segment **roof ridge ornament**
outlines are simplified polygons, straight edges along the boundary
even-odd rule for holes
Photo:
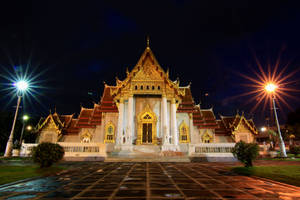
[[[146,39],[147,41],[147,48],[150,48],[150,38],[148,34]]]

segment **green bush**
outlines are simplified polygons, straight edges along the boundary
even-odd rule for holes
[[[244,163],[245,167],[249,167],[253,166],[252,162],[259,154],[259,146],[255,143],[246,143],[242,141],[241,141],[237,143],[236,144],[232,151],[233,154],[237,159],[243,163]]]
[[[53,163],[57,162],[63,158],[64,154],[64,149],[58,144],[51,143],[47,142],[37,145],[39,146],[33,148],[32,153],[32,157],[34,162],[39,163],[41,168],[46,167],[50,167]]]
[[[300,155],[300,146],[291,146],[290,149],[290,153],[295,155],[296,157],[299,153]]]

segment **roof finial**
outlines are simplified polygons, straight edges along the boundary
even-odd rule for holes
[[[147,39],[147,48],[150,48],[150,39],[148,34]]]

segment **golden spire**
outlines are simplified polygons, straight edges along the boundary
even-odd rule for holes
[[[150,48],[150,39],[148,35],[147,38],[147,48]]]

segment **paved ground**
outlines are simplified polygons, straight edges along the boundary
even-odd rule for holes
[[[140,199],[233,199],[261,199],[265,200],[282,199],[300,199],[300,188],[286,186],[243,176],[238,176],[227,171],[225,164],[211,163],[107,163],[99,162],[80,165],[74,170],[56,177],[51,177],[38,179],[10,186],[4,188],[0,188],[0,198],[3,199]]]

